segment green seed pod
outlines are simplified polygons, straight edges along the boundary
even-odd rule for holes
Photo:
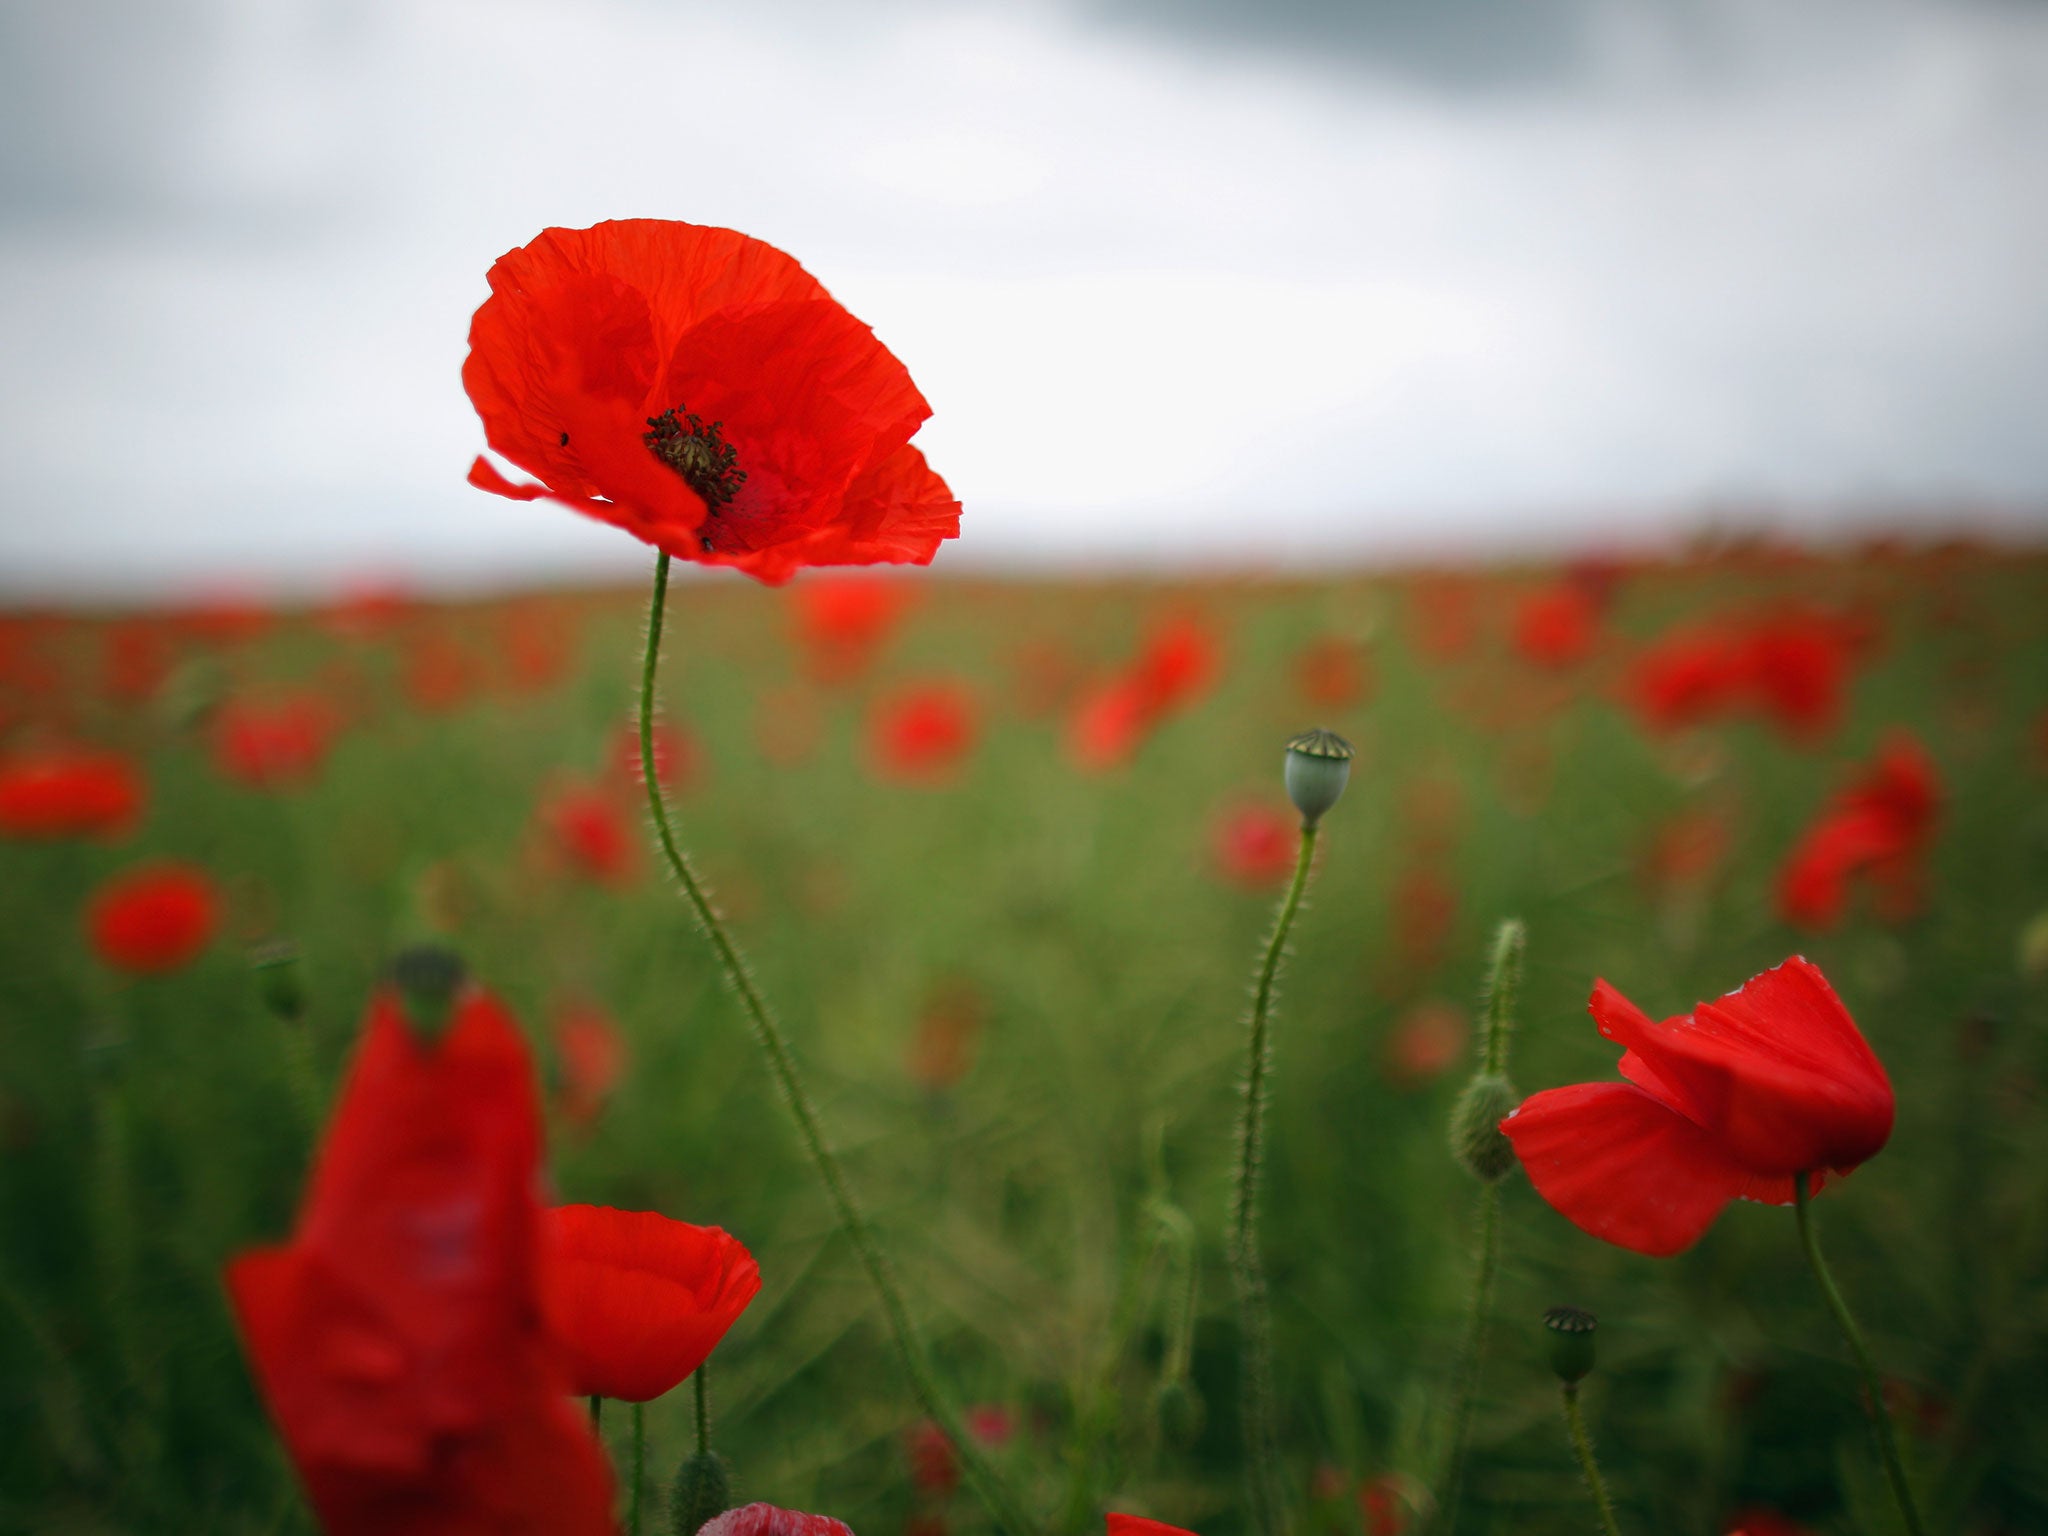
[[[456,997],[466,979],[466,966],[458,954],[443,946],[418,943],[403,950],[392,960],[389,975],[402,997],[408,1021],[423,1040],[436,1041],[447,1024]]]
[[[1516,1157],[1511,1143],[1498,1126],[1520,1103],[1520,1094],[1504,1075],[1481,1072],[1468,1083],[1457,1102],[1451,1120],[1451,1144],[1455,1155],[1477,1178],[1489,1183],[1498,1181],[1515,1167]]]
[[[1204,1404],[1200,1396],[1183,1376],[1160,1382],[1154,1394],[1154,1411],[1163,1439],[1170,1445],[1183,1451],[1191,1448],[1199,1439],[1206,1417]]]
[[[729,1462],[717,1452],[695,1452],[682,1462],[673,1484],[671,1507],[673,1536],[694,1536],[702,1526],[731,1507],[731,1483]]]
[[[2018,947],[2018,965],[2022,976],[2031,981],[2048,980],[2048,910],[2034,916],[2021,931]]]
[[[279,939],[257,946],[250,951],[250,964],[256,975],[259,994],[267,1010],[278,1020],[295,1023],[303,1018],[306,1008],[306,995],[299,965],[299,947],[290,940]]]
[[[1348,781],[1355,749],[1342,737],[1325,729],[1314,729],[1289,740],[1285,756],[1284,777],[1286,791],[1303,818],[1304,827],[1312,827],[1339,801]]]
[[[1543,1320],[1549,1335],[1549,1357],[1553,1370],[1563,1383],[1576,1384],[1594,1369],[1596,1353],[1595,1338],[1597,1318],[1590,1312],[1572,1306],[1558,1306],[1546,1310]]]

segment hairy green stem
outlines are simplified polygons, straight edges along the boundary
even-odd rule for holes
[[[696,1416],[697,1451],[700,1456],[708,1456],[710,1451],[710,1428],[706,1376],[707,1362],[700,1365],[693,1374],[693,1381]]]
[[[745,1014],[795,1123],[801,1142],[827,1192],[840,1227],[854,1249],[877,1294],[888,1327],[919,1403],[952,1444],[966,1479],[999,1527],[1011,1536],[1028,1536],[1034,1527],[1017,1498],[966,1431],[941,1389],[902,1295],[873,1230],[824,1134],[790,1047],[687,855],[677,843],[655,765],[653,746],[654,700],[671,557],[664,551],[657,556],[650,607],[641,687],[639,728],[642,770],[651,814],[661,849]]]
[[[1486,1331],[1491,1312],[1491,1299],[1499,1257],[1499,1221],[1500,1191],[1498,1181],[1483,1183],[1479,1198],[1479,1254],[1469,1299],[1467,1319],[1456,1368],[1452,1413],[1452,1432],[1442,1499],[1441,1531],[1447,1536],[1455,1533],[1478,1390]]]
[[[1582,1474],[1596,1504],[1605,1536],[1619,1536],[1615,1515],[1584,1421],[1578,1398],[1578,1383],[1563,1383],[1562,1390],[1564,1410],[1572,1446]]]
[[[1240,1416],[1245,1447],[1247,1487],[1254,1529],[1262,1536],[1282,1536],[1287,1525],[1279,1468],[1278,1436],[1273,1388],[1269,1301],[1258,1240],[1258,1197],[1264,1150],[1264,1122],[1271,1062],[1270,1023],[1277,979],[1288,937],[1309,878],[1317,834],[1315,826],[1303,824],[1294,875],[1276,915],[1256,983],[1247,1033],[1247,1054],[1238,1137],[1238,1157],[1231,1214],[1229,1254],[1238,1305],[1241,1358]]]
[[[1798,1229],[1805,1255],[1827,1304],[1856,1357],[1862,1373],[1866,1404],[1890,1486],[1910,1536],[1923,1536],[1924,1528],[1899,1453],[1895,1426],[1884,1398],[1882,1383],[1865,1340],[1820,1253],[1810,1214],[1810,1175],[1804,1172],[1793,1177]]]

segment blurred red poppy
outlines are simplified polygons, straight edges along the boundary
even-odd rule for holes
[[[1733,1518],[1727,1536],[1811,1536],[1808,1528],[1775,1511],[1759,1507],[1751,1507],[1739,1513]]]
[[[986,1005],[980,992],[964,980],[941,983],[932,993],[919,1016],[908,1054],[908,1073],[920,1086],[935,1092],[955,1087],[971,1067],[986,1015]]]
[[[1002,1404],[984,1403],[969,1408],[965,1416],[965,1423],[969,1433],[977,1440],[992,1447],[1000,1448],[1012,1439],[1017,1429],[1016,1417],[1008,1407]]]
[[[1297,819],[1264,803],[1249,803],[1222,808],[1212,820],[1212,853],[1217,870],[1230,882],[1250,888],[1265,888],[1285,880],[1294,868],[1300,844]]]
[[[1895,1099],[1884,1068],[1819,970],[1796,956],[1725,996],[1674,1019],[1655,1024],[1603,980],[1595,984],[1589,1008],[1602,1034],[1625,1047],[1619,1070],[1627,1082],[1580,1084],[1534,1094],[1501,1124],[1539,1193],[1565,1217],[1595,1237],[1641,1253],[1665,1257],[1692,1245],[1732,1198],[1791,1204],[1793,1175],[1846,1174],[1882,1149],[1891,1132]]]
[[[1781,871],[1778,891],[1780,912],[1788,923],[1824,929],[1838,923],[1846,911],[1851,877],[1865,874],[1877,887],[1883,915],[1896,920],[1909,915],[1918,903],[1925,854],[1940,811],[1941,789],[1938,772],[1924,748],[1907,734],[1896,733],[1862,775],[1828,804],[1794,847]]]
[[[923,1493],[940,1497],[948,1496],[957,1488],[960,1478],[960,1469],[953,1446],[942,1429],[931,1420],[920,1420],[906,1432],[904,1443],[913,1486]]]
[[[622,1075],[626,1064],[626,1044],[611,1016],[595,1004],[583,1000],[561,1007],[554,1015],[551,1029],[562,1074],[558,1102],[562,1115],[579,1130],[586,1130],[595,1122]]]
[[[656,1213],[587,1205],[564,1205],[547,1212],[542,1294],[548,1328],[562,1348],[574,1393],[643,1402],[666,1394],[699,1367],[760,1289],[759,1267],[743,1245],[719,1228],[692,1226]]]
[[[1407,865],[1397,876],[1393,893],[1394,914],[1393,935],[1397,955],[1412,972],[1434,971],[1443,959],[1457,919],[1459,904],[1457,889],[1433,861],[1419,859]]]
[[[1106,1515],[1107,1536],[1196,1536],[1193,1532],[1155,1520],[1121,1513],[1111,1512]]]
[[[1535,665],[1557,669],[1567,668],[1584,660],[1592,652],[1599,615],[1592,594],[1575,583],[1565,582],[1544,588],[1525,597],[1517,610],[1513,634],[1515,646],[1523,658]]]
[[[1361,645],[1339,636],[1325,636],[1309,643],[1296,654],[1294,666],[1297,684],[1305,700],[1324,709],[1341,709],[1359,702],[1369,689],[1370,677],[1366,653]]]
[[[1418,580],[1410,590],[1409,612],[1416,648],[1427,658],[1442,662],[1458,660],[1470,652],[1478,637],[1477,589],[1469,579],[1438,575]]]
[[[864,670],[898,624],[911,598],[910,587],[878,575],[853,574],[810,577],[794,586],[790,594],[797,635],[814,676],[825,682],[844,682]]]
[[[595,883],[618,887],[630,883],[639,872],[638,837],[628,815],[616,798],[596,786],[568,783],[552,791],[539,805],[539,820],[554,854],[574,873]]]
[[[1639,653],[1627,683],[1630,700],[1645,725],[1654,730],[1666,731],[1699,724],[1723,712],[1737,696],[1745,683],[1740,643],[1732,633],[1716,625],[1671,631]]]
[[[474,315],[463,379],[491,448],[541,481],[516,485],[479,456],[470,483],[513,499],[549,498],[615,525],[679,558],[739,568],[760,580],[780,583],[805,566],[929,561],[942,541],[958,534],[959,504],[909,440],[931,411],[901,363],[787,254],[737,232],[667,220],[614,220],[581,230],[553,228],[498,259],[488,275],[492,294]]]
[[[217,888],[204,869],[170,860],[136,865],[104,882],[91,898],[86,914],[87,930],[93,949],[107,965],[132,974],[158,974],[181,968],[205,950],[217,929],[221,904]]]
[[[553,688],[567,676],[574,654],[574,627],[558,607],[533,600],[512,603],[498,618],[498,648],[505,670],[505,679],[516,693],[537,694]]]
[[[657,780],[664,789],[673,792],[687,789],[697,777],[700,753],[695,742],[682,728],[657,719],[652,732],[652,752]],[[644,785],[639,728],[636,720],[628,720],[614,734],[613,761],[614,772],[637,789]]]
[[[46,747],[12,751],[0,757],[0,834],[25,838],[61,838],[125,833],[138,821],[146,789],[139,772],[127,758],[108,752],[74,747]]]
[[[1852,660],[1852,632],[1839,618],[1802,608],[1790,608],[1762,616],[1746,636],[1746,667],[1749,681],[1761,708],[1790,735],[1812,739],[1828,734],[1838,724]]]
[[[1725,859],[1733,838],[1727,814],[1706,807],[1680,810],[1658,826],[1641,854],[1640,869],[1643,882],[1654,894],[1665,895],[1696,891],[1708,884]]]
[[[226,776],[254,788],[275,789],[306,785],[317,778],[332,744],[338,723],[333,707],[318,694],[300,693],[270,700],[232,699],[221,706],[213,720],[213,755],[217,768]]]
[[[1464,1053],[1471,1029],[1465,1011],[1449,1002],[1434,999],[1421,1002],[1407,1010],[1384,1040],[1382,1052],[1383,1073],[1396,1088],[1411,1089],[1435,1080],[1457,1063]]]
[[[854,1536],[845,1524],[830,1517],[787,1510],[763,1503],[754,1503],[722,1513],[701,1527],[698,1536]]]
[[[1391,1474],[1382,1474],[1362,1481],[1358,1494],[1359,1509],[1367,1536],[1401,1536],[1408,1528],[1409,1503],[1404,1495],[1402,1480]]]
[[[1178,616],[1156,626],[1131,662],[1096,690],[1084,697],[1070,728],[1070,750],[1081,767],[1098,771],[1126,763],[1154,728],[1168,716],[1188,707],[1213,685],[1219,666],[1219,647],[1213,632],[1193,616]]]
[[[171,670],[173,648],[164,627],[154,621],[139,619],[116,623],[107,630],[102,666],[104,690],[110,699],[123,704],[140,704],[153,697]]]
[[[1645,724],[1658,731],[1690,726],[1741,708],[1762,713],[1790,736],[1811,742],[1830,732],[1838,722],[1853,660],[1861,643],[1857,626],[1839,617],[1804,607],[1790,606],[1673,630],[1638,656],[1628,684],[1630,698]]]
[[[459,708],[474,697],[482,680],[477,660],[451,636],[431,630],[410,635],[405,648],[404,689],[412,705],[423,713],[442,714]]]
[[[228,1291],[261,1392],[328,1536],[611,1536],[611,1487],[605,1458],[571,1403],[540,1310],[540,1134],[530,1062],[516,1027],[496,1000],[471,987],[458,1000],[438,1041],[413,1031],[394,990],[379,991],[317,1159],[294,1237],[285,1245],[244,1252],[227,1267]]]
[[[870,721],[870,749],[876,766],[884,776],[898,781],[932,783],[949,778],[973,746],[976,730],[975,708],[972,697],[964,686],[948,680],[911,683],[875,705]]]

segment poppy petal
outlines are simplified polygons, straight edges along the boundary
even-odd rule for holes
[[[699,1536],[854,1536],[845,1524],[831,1517],[788,1510],[758,1502],[727,1511],[700,1527]]]
[[[1741,1194],[1748,1179],[1706,1132],[1645,1091],[1630,1084],[1577,1084],[1536,1093],[1501,1123],[1539,1194],[1565,1217],[1590,1235],[1636,1252],[1661,1258],[1691,1247],[1730,1200]]]

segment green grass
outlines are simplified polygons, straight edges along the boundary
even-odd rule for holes
[[[1471,1058],[1425,1086],[1389,1082],[1385,1039],[1417,1002],[1474,1003],[1492,926],[1519,915],[1530,937],[1512,1075],[1524,1092],[1614,1072],[1583,1003],[1599,975],[1663,1017],[1801,951],[1823,967],[1890,1068],[1900,1103],[1892,1145],[1815,1206],[1823,1241],[1883,1367],[1939,1408],[1905,1443],[1937,1531],[2048,1530],[2048,980],[2019,966],[2020,932],[2048,903],[2048,559],[1949,551],[1836,562],[1726,560],[1637,572],[1621,584],[1595,659],[1560,682],[1508,653],[1508,613],[1540,572],[1478,576],[1479,646],[1459,661],[1416,653],[1409,579],[1164,586],[917,579],[918,603],[867,675],[838,689],[807,681],[782,594],[727,580],[677,586],[661,694],[706,759],[676,816],[776,1007],[958,1399],[1011,1407],[1022,1428],[999,1456],[1055,1529],[1094,1530],[1110,1504],[1222,1536],[1244,1531],[1225,1229],[1246,992],[1276,891],[1244,891],[1213,873],[1211,818],[1239,795],[1281,806],[1281,745],[1310,723],[1342,730],[1361,749],[1348,795],[1331,815],[1279,1004],[1264,1220],[1286,1480],[1303,1536],[1366,1530],[1330,1475],[1430,1479],[1465,1306],[1474,1183],[1449,1155],[1444,1124]],[[542,1023],[554,998],[598,998],[630,1037],[631,1069],[587,1136],[554,1126],[550,1157],[560,1195],[727,1226],[758,1255],[765,1289],[712,1361],[717,1445],[735,1461],[738,1496],[839,1515],[866,1536],[939,1512],[956,1533],[986,1528],[965,1492],[939,1502],[911,1488],[903,1434],[917,1416],[874,1306],[703,943],[651,859],[623,892],[567,878],[536,849],[535,798],[556,775],[602,773],[638,682],[640,592],[527,599],[573,622],[577,665],[541,695],[490,691],[452,715],[420,716],[397,693],[395,641],[346,642],[295,616],[220,659],[237,686],[357,673],[365,706],[313,786],[263,795],[217,773],[200,726],[96,700],[97,619],[53,620],[34,641],[65,673],[55,697],[8,699],[20,739],[63,710],[70,732],[142,754],[153,793],[145,825],[121,845],[0,843],[0,1531],[260,1533],[311,1529],[241,1360],[217,1277],[229,1254],[288,1231],[316,1132],[292,1086],[292,1042],[263,1009],[243,946],[282,933],[304,947],[311,1057],[331,1092],[378,970],[404,942],[441,934],[527,1023],[545,1074],[558,1070]],[[1790,1211],[1738,1203],[1688,1255],[1658,1262],[1595,1243],[1548,1210],[1516,1173],[1503,1196],[1503,1259],[1461,1532],[1583,1533],[1592,1522],[1544,1360],[1543,1309],[1568,1302],[1599,1313],[1601,1362],[1582,1395],[1624,1531],[1719,1536],[1735,1508],[1769,1504],[1824,1532],[1894,1530],[1848,1356],[1805,1272]],[[1614,700],[1629,650],[1669,625],[1780,594],[1876,614],[1884,639],[1856,672],[1840,730],[1809,747],[1747,720],[1652,738]],[[1899,928],[1862,914],[1826,935],[1782,927],[1771,900],[1778,861],[1830,792],[1897,725],[1928,745],[1948,789],[1923,913]],[[1107,776],[1071,766],[1062,715],[1022,707],[1019,651],[1051,644],[1098,671],[1131,653],[1152,616],[1193,607],[1224,639],[1220,684]],[[127,982],[92,959],[77,914],[98,880],[145,853],[197,859],[230,886],[229,932],[184,972]],[[983,704],[980,740],[955,782],[932,789],[880,781],[868,767],[865,708],[895,682],[936,672],[965,677]],[[1170,1307],[1147,1201],[1177,1204],[1198,1233],[1193,1379],[1207,1414],[1192,1444],[1163,1436],[1150,1411]],[[1646,844],[1673,814],[1703,805],[1726,812],[1730,853],[1701,890],[1658,894],[1640,876]],[[971,990],[986,1019],[967,1074],[951,1089],[920,1087],[907,1067],[920,1016],[945,988]],[[1294,654],[1330,633],[1366,646],[1375,683],[1354,706],[1321,711],[1296,691]],[[1404,885],[1425,868],[1457,896],[1439,953],[1403,950]],[[650,1407],[650,1473],[663,1484],[691,1445],[687,1390]],[[416,613],[489,656],[513,604]]]

